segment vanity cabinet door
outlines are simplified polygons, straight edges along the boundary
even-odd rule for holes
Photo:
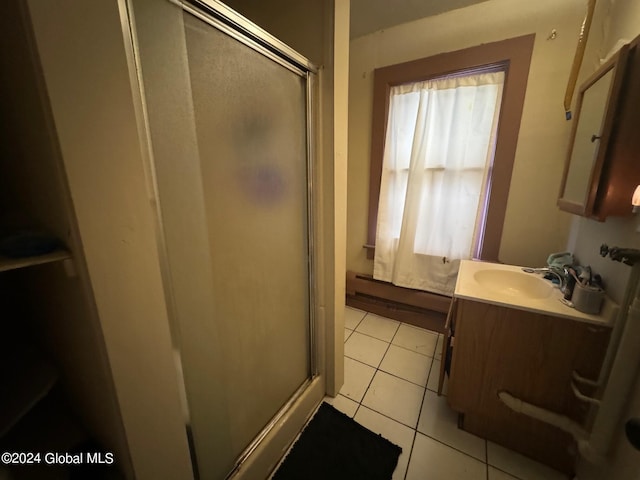
[[[524,401],[583,422],[588,413],[585,405],[575,399],[571,389],[571,377],[573,370],[588,378],[597,379],[608,341],[608,330],[596,329],[589,325],[569,320],[466,300],[458,299],[455,321],[455,342],[452,367],[447,396],[449,404],[454,410],[464,414],[464,429],[499,443],[570,474],[574,459],[566,453],[573,440],[570,436],[556,428],[510,409],[499,399],[498,392],[505,391]]]

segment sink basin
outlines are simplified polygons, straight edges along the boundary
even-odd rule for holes
[[[576,310],[561,301],[563,296],[560,290],[548,280],[544,280],[540,274],[523,272],[523,266],[502,264],[471,260],[461,260],[460,267],[454,293],[455,298],[541,314],[559,318],[566,318],[595,325],[609,327],[613,326],[618,316],[619,306],[606,296],[602,311],[599,315],[587,314]]]
[[[476,282],[486,289],[491,290],[497,293],[513,296],[525,297],[531,299],[543,299],[551,295],[553,288],[551,284],[543,279],[534,274],[511,270],[483,269],[475,272],[473,276]]]

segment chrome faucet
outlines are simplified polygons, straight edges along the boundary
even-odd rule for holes
[[[542,267],[540,268],[522,268],[523,271],[527,273],[546,274],[551,274],[555,276],[559,281],[558,288],[563,292],[567,283],[567,279],[563,272],[561,273],[557,268],[549,267]]]

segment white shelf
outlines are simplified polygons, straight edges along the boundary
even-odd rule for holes
[[[71,258],[71,254],[66,250],[57,250],[47,254],[29,257],[19,258],[11,258],[0,255],[0,272],[48,263],[66,260]]]

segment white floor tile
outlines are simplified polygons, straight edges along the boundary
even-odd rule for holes
[[[530,459],[520,454],[492,442],[488,442],[487,447],[487,460],[489,465],[494,466],[522,480],[567,480],[567,476],[547,466]]]
[[[362,311],[351,307],[345,306],[345,316],[344,323],[346,328],[353,330],[355,330],[359,323],[365,316],[367,312]]]
[[[401,324],[392,342],[394,344],[428,356],[433,357],[437,340],[437,333],[405,324]]]
[[[518,480],[517,477],[514,477],[506,473],[491,466],[488,466],[488,480]]]
[[[427,385],[427,389],[437,393],[441,365],[441,361],[434,359],[429,374]],[[445,377],[443,385],[442,395],[447,395],[448,378],[445,373]]]
[[[324,401],[330,404],[343,413],[349,416],[349,417],[353,417],[359,405],[358,403],[340,394],[334,397],[325,396]]]
[[[445,396],[438,397],[436,393],[427,390],[424,399],[418,424],[418,431],[424,434],[478,459],[485,462],[486,460],[485,440],[458,428],[457,424],[458,414],[448,407]]]
[[[421,434],[417,432],[407,473],[406,480],[486,480],[486,465],[478,460]]]
[[[325,401],[371,430],[403,448],[393,480],[534,480],[568,480],[565,475],[508,449],[475,436],[457,428],[457,414],[448,408],[445,397],[436,396],[440,368],[443,335],[401,323],[346,306],[345,323],[345,383],[336,398],[325,397]],[[443,393],[447,391],[446,376]]]
[[[368,313],[360,323],[356,329],[356,331],[360,332],[387,342],[391,342],[400,324],[400,322],[380,316],[374,314]]]
[[[374,368],[357,361],[349,358],[345,358],[344,361],[345,368],[344,369],[345,378],[344,383],[339,393],[357,402],[361,401],[376,371]]]
[[[353,331],[353,330],[345,328],[344,331],[344,341],[346,342],[349,337]]]
[[[363,406],[358,411],[354,419],[359,423],[375,433],[382,435],[385,438],[402,448],[402,452],[398,460],[398,464],[393,474],[393,480],[403,480],[406,472],[415,434],[414,430]]]
[[[363,400],[362,405],[366,406],[412,428],[416,427],[423,396],[425,389],[405,380],[395,377],[384,372],[378,371],[375,375]]]
[[[357,360],[377,368],[382,360],[389,345],[389,343],[383,341],[355,331],[350,336],[345,345],[345,356]]]
[[[425,387],[427,383],[429,371],[431,365],[432,359],[407,349],[393,345],[391,345],[387,351],[381,363],[379,368],[384,371],[419,385]]]

